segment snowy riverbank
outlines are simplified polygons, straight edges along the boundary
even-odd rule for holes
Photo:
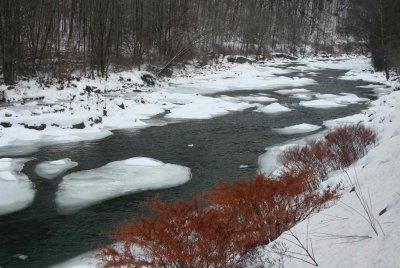
[[[326,96],[316,96],[314,101],[312,93],[297,88],[317,82],[311,78],[301,77],[307,74],[312,74],[323,68],[332,68],[357,70],[368,67],[368,58],[346,57],[329,61],[321,61],[317,59],[292,61],[278,60],[252,64],[231,64],[226,62],[216,66],[206,66],[200,69],[190,68],[181,75],[165,80],[153,87],[147,87],[141,78],[146,72],[133,71],[111,74],[107,80],[81,78],[62,83],[51,81],[21,81],[10,90],[5,86],[0,86],[0,90],[4,91],[7,103],[0,106],[0,146],[10,154],[12,150],[7,150],[6,147],[25,147],[21,153],[34,145],[65,142],[75,142],[85,140],[100,139],[112,134],[112,129],[139,129],[156,124],[164,124],[178,120],[197,119],[206,119],[249,108],[256,108],[262,112],[272,113],[283,111],[274,98],[268,97],[268,91],[275,90],[281,87],[293,87],[293,92],[280,92],[284,94],[289,94],[295,98],[305,98],[303,106],[332,107],[343,105],[343,102],[358,102],[353,96],[338,96],[332,100],[326,100]],[[206,95],[220,92],[251,89],[265,90],[266,94],[258,94],[244,98],[236,98],[224,96]],[[282,69],[284,63],[292,63],[298,65]],[[299,76],[293,77],[284,76],[294,72],[300,72]],[[344,79],[354,79],[358,77],[352,73]],[[157,120],[152,120],[156,116]]]
[[[310,247],[311,241],[316,261],[321,267],[351,267],[359,265],[366,267],[394,267],[398,262],[395,250],[400,247],[399,240],[400,234],[397,227],[400,219],[400,198],[397,165],[400,161],[398,150],[400,143],[400,92],[392,90],[399,85],[394,82],[385,83],[383,75],[366,71],[369,62],[357,60],[348,61],[348,66],[340,62],[323,63],[332,68],[353,68],[343,79],[355,79],[354,77],[375,83],[380,82],[383,86],[371,85],[379,98],[371,103],[370,108],[358,114],[344,118],[326,121],[323,124],[328,128],[334,128],[336,124],[361,122],[376,129],[379,135],[379,142],[367,155],[352,166],[347,172],[353,180],[357,178],[360,183],[360,188],[364,194],[370,195],[374,215],[382,227],[383,232],[376,236],[362,215],[363,211],[354,193],[346,183],[347,175],[341,172],[333,174],[326,183],[333,185],[340,182],[344,185],[343,196],[338,202],[331,207],[313,216],[310,220],[299,224],[293,228],[302,242]],[[284,267],[305,267],[311,265],[303,261],[278,254],[271,254],[271,251],[276,251],[277,247],[272,249],[270,245],[264,249],[262,257],[264,262],[284,263]],[[55,267],[95,267],[95,262],[91,252]],[[301,124],[275,130],[287,133],[302,133],[315,130],[317,126]],[[293,240],[286,232],[276,241],[285,243],[289,250],[301,254],[306,254],[293,244]],[[273,160],[277,153],[289,144],[276,146],[272,152],[268,151],[266,159]],[[338,96],[324,96],[333,102],[340,103],[343,99],[338,100]],[[386,212],[381,216],[377,215],[386,208]],[[312,63],[308,63],[308,68],[315,68]],[[263,165],[261,156],[260,161],[261,169]],[[317,96],[311,96],[317,100]],[[303,258],[307,261],[307,257]]]

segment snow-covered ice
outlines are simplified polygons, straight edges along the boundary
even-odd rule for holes
[[[270,97],[263,95],[258,95],[252,94],[248,96],[245,96],[232,97],[228,96],[221,96],[222,99],[229,101],[235,101],[235,100],[247,102],[261,102],[259,103],[266,102],[272,102],[277,101],[277,99],[272,97]]]
[[[296,88],[292,89],[285,89],[274,91],[277,93],[284,95],[292,94],[309,93],[310,91],[306,89],[302,88]]]
[[[141,191],[167,188],[177,186],[185,183],[191,179],[191,173],[189,168],[177,165],[165,163],[154,159],[143,157],[136,157],[125,160],[112,162],[96,169],[74,172],[64,177],[60,185],[56,195],[56,200],[60,213],[69,213],[108,199]]]
[[[289,97],[294,98],[295,98],[303,100],[310,100],[312,99],[312,95],[310,94],[294,94]]]
[[[307,143],[307,141],[323,137],[324,131],[309,135],[303,138],[298,139],[290,140],[281,144],[265,148],[266,152],[259,156],[258,161],[258,167],[259,165],[258,171],[265,174],[274,173],[279,173],[279,169],[280,167],[278,161],[278,157],[283,151],[292,146],[303,145]]]
[[[256,110],[254,111],[266,113],[267,114],[271,114],[278,113],[287,112],[291,111],[291,109],[282,105],[278,103],[272,103],[272,104],[260,107]]]
[[[29,161],[31,159],[21,159],[1,158],[0,161],[0,216],[6,214],[14,212],[25,208],[29,206],[33,201],[35,195],[35,191],[32,183],[27,176],[21,173],[23,167],[25,162]]]
[[[304,123],[300,124],[294,125],[293,126],[289,126],[281,128],[274,128],[274,131],[278,132],[276,133],[287,135],[304,133],[311,132],[315,131],[321,128],[320,126]]]
[[[358,103],[363,102],[368,102],[369,100],[370,99],[362,98],[361,98],[354,94],[348,93],[341,93],[340,95],[330,94],[315,94],[315,97],[318,99],[323,100],[327,100],[335,102],[339,104],[344,104],[342,105]]]
[[[184,105],[177,106],[170,109],[170,113],[166,115],[166,118],[175,119],[209,119],[213,117],[223,115],[233,111],[240,111],[254,106],[250,104],[245,102],[225,101],[217,98],[202,96],[196,96],[189,99],[189,94],[187,100],[189,102]],[[182,97],[182,94],[179,95]]]
[[[302,106],[310,108],[316,108],[325,109],[332,108],[343,107],[343,105],[333,101],[327,100],[312,100],[308,101],[300,101],[299,105]]]
[[[53,161],[45,161],[38,164],[35,169],[35,173],[41,177],[44,178],[48,179],[52,179],[58,176],[68,170],[78,165],[78,163],[73,161],[68,158],[64,158],[66,159],[61,159]]]

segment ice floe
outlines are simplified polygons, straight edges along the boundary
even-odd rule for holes
[[[343,107],[344,105],[337,103],[333,101],[327,100],[312,100],[310,101],[300,101],[299,105],[302,106],[312,108],[316,108],[325,109],[332,108]]]
[[[303,100],[310,100],[312,99],[312,95],[308,94],[294,94],[289,97],[294,98],[295,98]]]
[[[282,105],[278,103],[272,103],[272,104],[262,107],[261,107],[254,111],[270,114],[285,112],[287,112],[291,111],[291,109]]]
[[[186,183],[191,177],[191,173],[189,168],[173,164],[164,163],[154,159],[143,157],[135,157],[126,160],[113,162],[96,169],[74,172],[64,177],[56,194],[56,201],[60,213],[69,213],[108,199],[141,191],[150,190],[173,187]]]
[[[369,100],[370,99],[362,98],[361,98],[354,94],[348,93],[341,93],[341,95],[329,94],[316,94],[315,96],[317,99],[328,100],[335,102],[339,104],[352,104],[362,102],[368,102]]]
[[[72,160],[68,158],[64,158],[66,159],[62,159],[53,161],[48,161],[42,162],[37,165],[35,169],[35,173],[41,177],[47,179],[52,179],[58,176],[68,170],[78,165],[78,163],[73,161]]]
[[[274,128],[274,132],[275,131],[280,134],[288,135],[295,134],[306,133],[315,131],[321,128],[320,126],[304,123],[296,125],[279,128]]]
[[[275,91],[276,93],[284,95],[300,93],[309,93],[310,91],[306,89],[302,88],[296,88],[292,89],[284,89]]]
[[[25,162],[29,161],[29,159],[21,159],[1,158],[0,161],[0,215],[11,213],[25,208],[29,206],[33,201],[35,195],[35,191],[32,183],[27,176],[20,172],[23,167]]]
[[[202,96],[196,96],[186,100],[189,102],[184,105],[178,105],[170,109],[170,113],[166,115],[166,118],[175,119],[209,119],[213,117],[227,114],[233,111],[240,111],[254,106],[250,104],[245,102],[227,101],[217,98]]]
[[[253,95],[245,96],[232,97],[228,96],[222,96],[221,98],[228,101],[233,101],[238,100],[236,101],[254,102],[260,102],[258,103],[267,102],[272,102],[277,101],[277,99],[272,97],[270,97],[263,95],[259,95],[251,94]]]

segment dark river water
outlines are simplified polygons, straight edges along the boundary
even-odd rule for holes
[[[290,139],[298,138],[310,134],[280,135],[271,129],[302,123],[321,125],[324,120],[341,117],[356,113],[368,106],[364,104],[355,104],[340,108],[328,109],[315,109],[298,106],[299,100],[275,94],[270,90],[224,92],[224,95],[241,96],[262,92],[269,93],[281,103],[293,109],[291,112],[273,115],[255,112],[251,109],[207,120],[196,120],[174,123],[163,126],[154,126],[139,131],[121,130],[102,140],[74,143],[43,146],[36,152],[24,155],[35,159],[25,164],[23,171],[33,182],[37,191],[34,203],[24,210],[0,217],[0,267],[45,267],[56,264],[93,249],[100,244],[107,242],[106,234],[122,221],[146,213],[141,204],[144,200],[158,195],[163,199],[188,198],[214,185],[217,180],[234,181],[241,178],[249,178],[257,172],[257,160],[266,147],[282,143]],[[68,172],[97,168],[110,162],[130,158],[137,156],[151,157],[167,163],[177,164],[189,167],[192,173],[192,179],[184,185],[168,189],[138,193],[117,198],[89,207],[70,215],[58,215],[55,203],[55,193],[62,178],[47,180],[39,178],[33,171],[39,162],[64,158],[70,158],[80,164]],[[343,92],[354,93],[361,97],[373,98],[373,94],[368,90],[355,87],[366,83],[359,81],[346,81],[336,79],[345,72],[343,70],[320,70],[317,76],[305,76],[315,79],[319,84],[303,87],[315,92],[337,94]],[[29,256],[25,261],[11,257],[16,254],[23,254]],[[248,165],[248,168],[239,169],[239,165]],[[295,76],[299,74],[293,73],[287,76]],[[189,143],[195,146],[188,147]]]

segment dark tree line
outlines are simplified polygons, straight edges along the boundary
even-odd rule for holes
[[[399,17],[400,13],[400,1],[396,0],[352,0],[347,21],[347,31],[359,41],[359,44],[363,45],[372,55],[372,62],[375,68],[380,71],[384,71],[388,80],[390,69],[400,74],[400,21]]]
[[[189,44],[197,44],[184,51],[188,58],[201,57],[209,52],[266,55],[272,52],[285,52],[293,54],[303,54],[311,51],[317,53],[322,51],[331,52],[339,36],[343,39],[347,38],[350,31],[346,30],[350,6],[357,11],[356,2],[364,8],[364,0],[126,0],[0,0],[0,28],[1,70],[5,84],[13,83],[18,77],[35,75],[42,73],[61,78],[68,75],[73,71],[80,71],[86,74],[106,76],[111,65],[115,68],[139,66],[144,63],[161,64],[166,62]],[[393,10],[386,10],[384,16]],[[386,3],[393,0],[380,0]],[[384,35],[390,34],[385,30]]]

